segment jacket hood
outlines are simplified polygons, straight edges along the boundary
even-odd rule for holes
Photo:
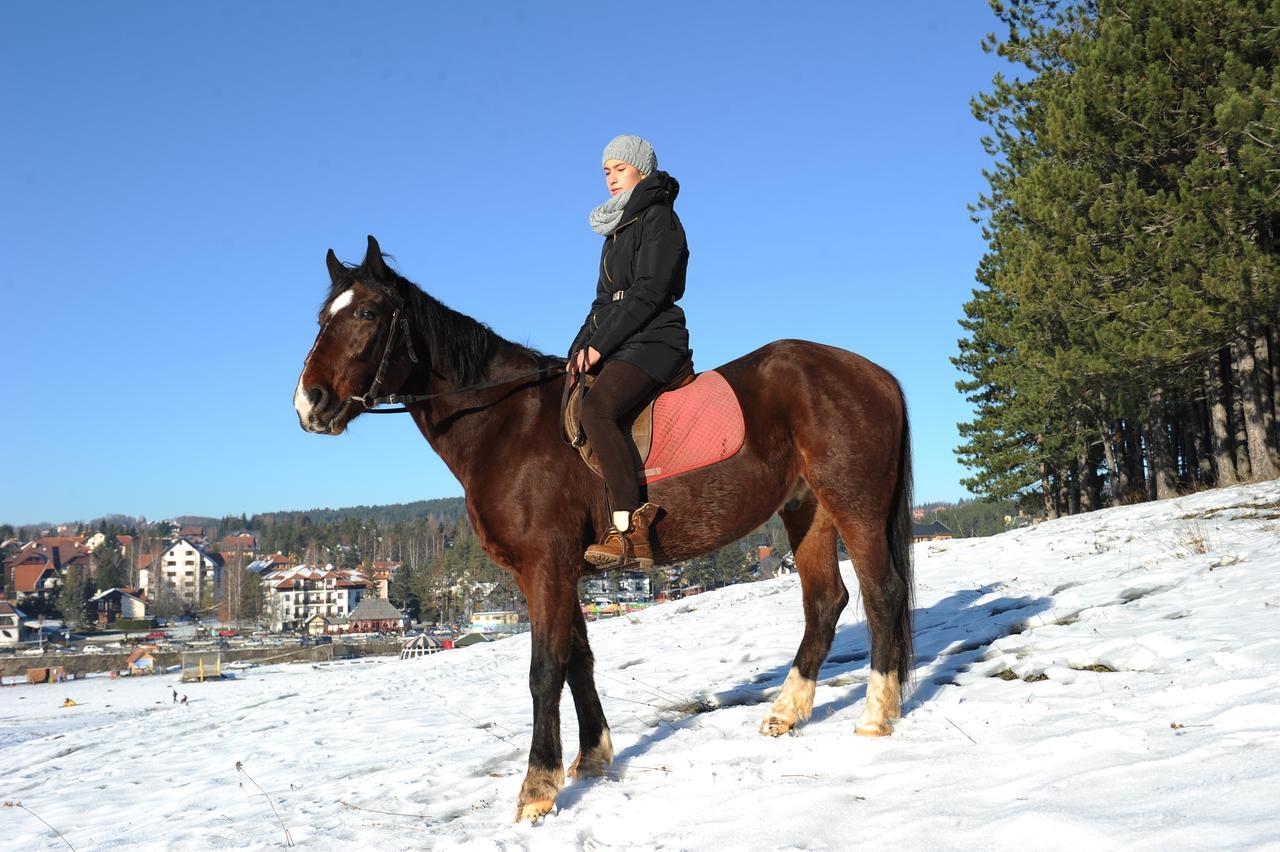
[[[623,213],[622,221],[627,221],[655,203],[672,205],[679,192],[679,185],[676,179],[664,171],[656,170],[635,187]]]

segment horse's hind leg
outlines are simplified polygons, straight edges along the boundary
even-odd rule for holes
[[[870,636],[871,668],[864,711],[857,724],[856,733],[865,736],[886,736],[892,734],[894,723],[900,716],[902,676],[910,667],[910,617],[909,588],[893,574],[884,521],[868,521],[840,518],[837,527],[852,559],[858,580]]]
[[[761,734],[778,736],[792,729],[798,721],[808,719],[812,712],[817,676],[833,641],[836,623],[849,597],[839,573],[836,556],[836,529],[832,517],[818,502],[813,492],[806,487],[802,493],[779,512],[787,530],[801,581],[805,619],[805,631],[794,662],[781,691],[760,727]]]

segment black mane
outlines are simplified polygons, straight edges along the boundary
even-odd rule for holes
[[[414,283],[393,272],[391,281],[381,281],[361,267],[347,266],[351,273],[332,283],[321,310],[323,316],[332,300],[358,282],[377,285],[390,290],[402,300],[409,318],[415,346],[421,355],[425,349],[426,359],[433,368],[445,374],[459,387],[475,384],[487,378],[491,360],[500,351],[506,348],[532,360],[537,367],[565,364],[565,358],[545,354],[538,350],[506,340],[485,324],[450,308],[425,292]]]

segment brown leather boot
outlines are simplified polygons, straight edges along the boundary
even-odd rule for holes
[[[661,507],[647,502],[631,514],[627,531],[620,530],[616,524],[610,525],[602,542],[588,547],[584,555],[585,560],[602,569],[635,568],[644,571],[652,570],[654,561],[649,528]]]

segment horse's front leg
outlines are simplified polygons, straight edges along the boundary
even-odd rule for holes
[[[567,772],[571,778],[603,776],[613,761],[613,748],[608,727],[594,682],[593,655],[588,642],[585,618],[575,600],[573,608],[573,641],[567,677],[575,705],[579,731],[580,751]]]
[[[557,576],[549,570],[522,583],[529,607],[532,643],[530,684],[533,706],[533,732],[527,773],[517,802],[516,819],[535,821],[551,811],[565,778],[562,760],[559,707],[574,642],[574,612],[578,607],[576,583],[569,577]]]

